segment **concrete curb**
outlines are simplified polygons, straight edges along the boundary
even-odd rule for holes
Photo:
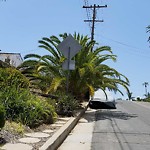
[[[40,150],[56,150],[63,142],[69,134],[74,127],[75,127],[79,120],[83,115],[87,109],[88,108],[88,104],[83,110],[81,110],[79,114],[78,113],[76,117],[73,117],[64,125],[51,137],[44,143],[45,144],[38,149]]]

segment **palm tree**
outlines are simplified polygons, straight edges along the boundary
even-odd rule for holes
[[[104,64],[106,60],[111,60],[115,61],[117,56],[113,55],[111,48],[107,46],[98,47],[92,51],[91,50],[94,45],[97,44],[95,41],[89,41],[89,38],[87,37],[80,36],[79,34],[75,34],[73,38],[77,39],[82,46],[82,50],[75,56],[76,68],[73,72],[72,70],[71,79],[71,88],[75,88],[71,90],[77,93],[75,95],[79,94],[81,95],[89,91],[90,95],[93,96],[95,91],[98,89],[102,89],[105,93],[106,88],[110,90],[115,92],[118,91],[122,94],[124,94],[119,90],[118,86],[119,84],[123,86],[127,89],[128,84],[129,86],[129,82],[127,78],[118,72],[114,69]],[[124,77],[125,81],[120,78]],[[82,89],[80,88],[81,86],[82,84]],[[106,99],[107,99],[107,95],[106,95]]]
[[[148,27],[147,25],[147,29],[146,27],[148,33],[149,31],[150,33],[150,25]],[[148,42],[150,42],[150,36],[148,39]]]
[[[131,96],[133,95],[133,93],[129,91],[127,92],[128,100],[132,100],[136,97]]]
[[[128,79],[113,68],[110,67],[105,64],[105,60],[109,60],[116,61],[116,55],[113,55],[111,48],[108,46],[104,46],[96,48],[92,50],[93,46],[99,44],[94,41],[92,41],[86,36],[81,35],[76,33],[72,36],[83,46],[79,53],[75,55],[72,59],[76,60],[75,61],[75,70],[70,70],[69,85],[69,91],[74,95],[79,98],[84,98],[85,93],[89,92],[92,97],[95,91],[100,88],[105,92],[106,89],[123,94],[119,89],[119,85],[123,86],[127,91],[128,89],[129,83]],[[30,54],[25,56],[25,60],[21,67],[23,71],[23,73],[27,75],[36,87],[40,87],[44,83],[48,83],[44,87],[45,93],[61,90],[65,90],[66,76],[69,72],[62,69],[62,64],[65,60],[65,58],[61,52],[57,48],[58,44],[69,35],[66,33],[59,35],[62,40],[55,36],[51,36],[50,38],[43,38],[38,42],[40,43],[39,47],[49,51],[50,55],[38,56],[40,55]]]
[[[62,63],[65,59],[63,55],[57,50],[56,46],[60,43],[59,39],[56,38],[58,37],[52,36],[49,38],[44,38],[38,42],[40,43],[39,47],[43,48],[49,51],[50,55],[46,55],[42,56],[35,54],[29,54],[25,56],[25,61],[19,67],[26,76],[29,77],[32,84],[31,84],[33,88],[39,88],[43,93],[47,93],[50,91],[56,91],[57,87],[65,80],[65,73],[62,68]],[[54,46],[52,46],[48,43],[50,43]]]
[[[144,82],[143,85],[145,88],[145,96],[147,97],[148,96],[147,87],[149,84],[148,82]]]

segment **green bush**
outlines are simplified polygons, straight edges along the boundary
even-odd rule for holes
[[[78,108],[79,106],[79,104],[75,98],[74,100],[74,97],[70,95],[65,96],[67,95],[63,96],[62,96],[58,102],[56,106],[56,110],[57,114],[67,116],[73,116],[74,114],[74,110]]]
[[[6,119],[9,120],[15,120],[18,116],[19,113],[24,111],[24,109],[27,99],[31,97],[30,96],[29,90],[23,89],[15,89],[17,88],[13,86],[9,87],[9,86],[7,87],[1,91],[0,92],[0,100],[4,107],[5,107],[6,113]]]
[[[38,126],[43,123],[52,123],[56,117],[56,113],[54,107],[44,100],[41,100],[37,97],[31,94],[29,88],[29,81],[25,76],[21,74],[21,72],[15,69],[11,68],[0,68],[0,103],[5,107],[6,113],[6,119],[12,121],[19,122],[29,126],[32,128],[33,127]]]
[[[47,102],[38,98],[30,93],[28,89],[22,89],[24,88],[16,89],[13,85],[12,87],[8,87],[6,88],[2,91],[0,91],[0,99],[1,103],[5,106],[6,114],[6,119],[9,120],[13,121],[20,122],[31,127],[31,128],[39,125],[43,123],[52,123],[56,117],[55,109]]]
[[[49,104],[48,103],[47,101],[43,100],[42,101],[38,98],[36,98],[33,100],[31,99],[27,101],[26,106],[23,113],[20,113],[19,118],[22,122],[22,123],[27,125],[31,127],[31,128],[36,127],[44,123],[46,124],[53,123],[55,119],[57,116],[57,115],[53,106]]]
[[[146,98],[142,101],[149,102],[150,102],[150,98],[148,98],[150,97]]]
[[[137,97],[137,101],[141,101],[143,100],[139,97]]]
[[[10,86],[8,87],[15,86],[17,88],[28,88],[29,86],[29,80],[22,74],[21,73],[21,72],[13,68],[0,68],[0,89],[3,90],[5,86],[6,87]]]
[[[0,128],[3,128],[5,124],[5,109],[0,103]]]
[[[14,135],[22,135],[27,131],[25,126],[23,124],[14,122],[12,121],[7,121],[6,120],[5,125],[3,129],[7,131],[10,131],[8,132]]]

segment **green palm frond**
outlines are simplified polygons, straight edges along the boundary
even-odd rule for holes
[[[85,63],[83,66],[87,68],[87,70],[86,68],[87,72],[94,72],[94,67],[92,63]]]
[[[18,69],[23,68],[30,67],[28,66],[33,66],[37,65],[38,61],[39,60],[30,60],[32,59],[28,60],[25,61],[17,67]]]
[[[55,92],[57,89],[65,79],[66,78],[57,77],[53,78],[53,79],[51,83],[51,85],[49,91],[51,92]]]
[[[51,36],[50,39],[51,39],[50,43],[56,47],[59,46],[57,45],[61,43],[61,42],[59,38],[55,36]]]
[[[42,57],[40,55],[36,54],[27,54],[24,58],[25,59],[29,59],[31,58],[34,59],[32,58],[39,59]]]
[[[93,96],[94,96],[95,90],[93,86],[88,84],[87,85],[88,89],[89,88],[90,95]]]
[[[111,51],[111,47],[107,46],[101,46],[103,47],[96,48],[93,53],[96,55],[97,55],[102,52],[108,52],[112,54],[113,54],[112,49]]]
[[[47,50],[51,53],[54,57],[59,58],[59,54],[58,51],[55,50],[53,46],[52,46],[47,42],[43,41],[45,40],[40,40],[39,43],[40,43],[39,47]]]
[[[80,68],[78,69],[80,78],[82,78],[84,76],[86,72],[85,68]]]
[[[64,39],[63,40],[68,37],[68,34],[66,33],[62,34],[59,34],[60,37]]]

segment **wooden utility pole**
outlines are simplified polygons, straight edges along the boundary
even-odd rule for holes
[[[92,20],[84,20],[84,22],[92,22],[92,26],[91,35],[91,40],[94,40],[94,34],[95,22],[103,22],[103,20],[96,20],[96,8],[106,8],[107,6],[108,5],[100,6],[95,4],[92,6],[93,5],[89,6],[83,6],[83,8],[93,8],[93,15]]]

